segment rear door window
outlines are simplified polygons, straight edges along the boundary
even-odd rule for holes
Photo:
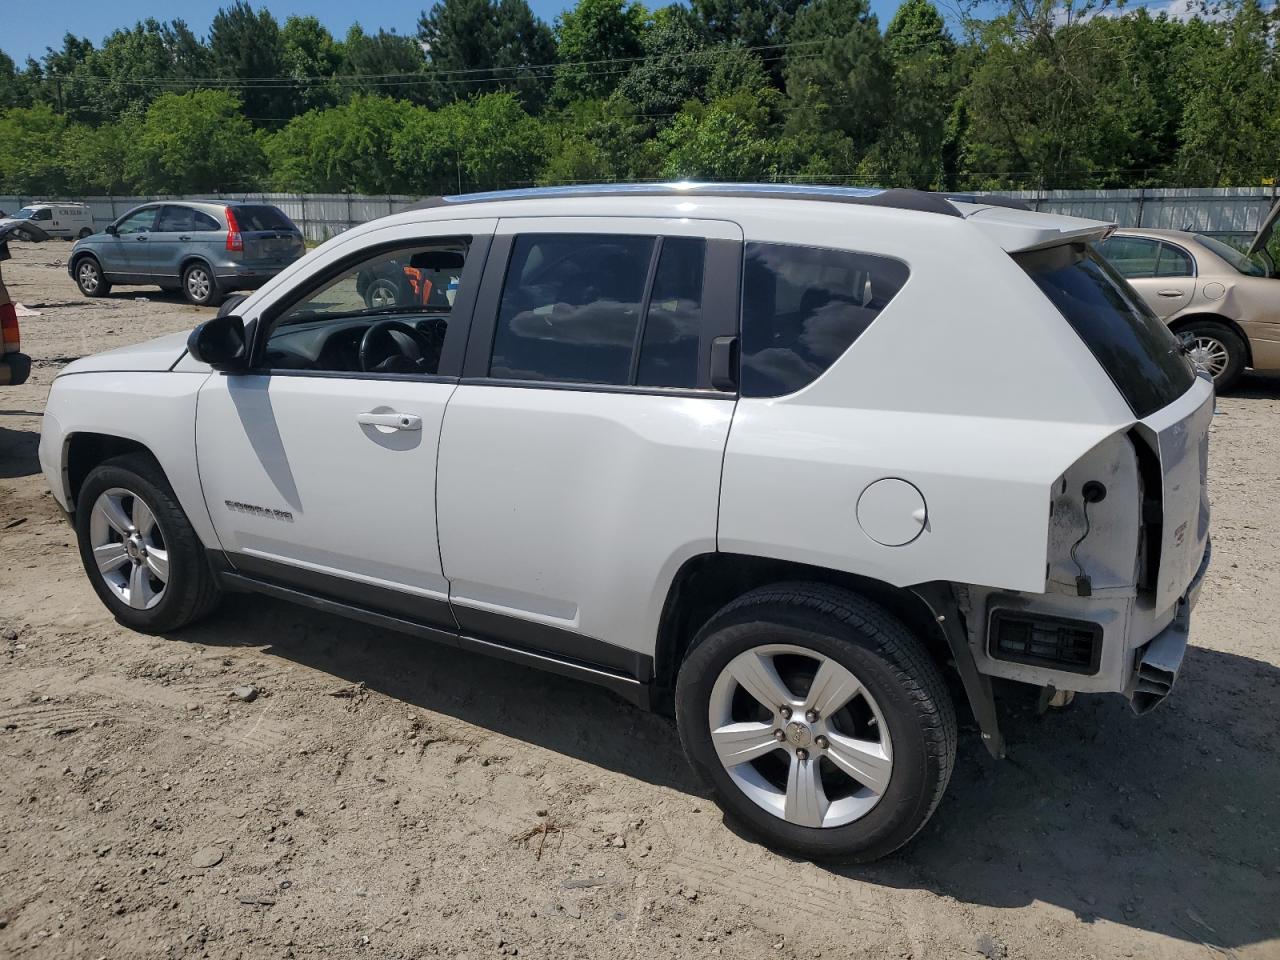
[[[1099,250],[1120,274],[1129,279],[1149,278],[1155,275],[1160,244],[1154,240],[1139,237],[1113,236],[1099,244]]]
[[[909,270],[901,261],[877,255],[814,247],[765,243],[747,243],[745,252],[742,305],[741,394],[747,397],[773,397],[792,393],[812,383],[865,331],[906,282]]]
[[[296,229],[294,225],[282,211],[272,205],[238,205],[232,209],[241,231],[250,232],[277,231],[292,231]]]
[[[706,241],[700,238],[593,234],[523,234],[514,240],[501,298],[489,369],[492,378],[621,386],[696,388],[698,381]]]
[[[1156,277],[1192,277],[1195,273],[1194,265],[1190,256],[1183,250],[1169,243],[1162,243],[1159,258],[1156,269]]]
[[[1178,340],[1144,303],[1110,263],[1093,248],[1082,244],[1069,244],[1013,256],[1084,341],[1139,418],[1144,418],[1180,397],[1195,382],[1191,366],[1182,354]]]

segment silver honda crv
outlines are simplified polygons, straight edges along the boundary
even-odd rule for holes
[[[75,243],[68,261],[68,271],[86,297],[106,296],[114,284],[141,284],[181,291],[189,302],[204,306],[216,306],[227,293],[258,288],[306,252],[301,232],[278,207],[257,202],[151,202],[133,209],[104,229]]]

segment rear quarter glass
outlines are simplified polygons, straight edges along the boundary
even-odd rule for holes
[[[1194,382],[1194,374],[1173,333],[1151,311],[1115,269],[1089,245],[1069,244],[1013,255],[1015,259],[1081,337],[1139,419],[1146,417],[1183,395]]]

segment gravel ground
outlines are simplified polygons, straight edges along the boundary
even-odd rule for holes
[[[133,634],[113,622],[93,595],[35,459],[40,414],[53,375],[72,358],[189,327],[209,313],[153,291],[117,291],[109,300],[83,300],[62,267],[68,245],[17,245],[3,272],[14,299],[40,312],[22,319],[23,345],[36,360],[31,382],[0,394],[0,957],[605,957],[1112,958],[1280,957],[1280,765],[1275,711],[1280,685],[1275,619],[1280,588],[1280,379],[1254,378],[1221,402],[1211,445],[1215,554],[1175,697],[1150,716],[1136,719],[1118,697],[1092,697],[1041,718],[1019,701],[1001,704],[1010,758],[992,764],[968,728],[948,794],[930,825],[906,850],[872,867],[831,869],[781,858],[733,830],[685,768],[672,725],[593,688],[260,599],[233,598],[213,620],[168,639]],[[248,684],[258,693],[247,701],[230,694]]]

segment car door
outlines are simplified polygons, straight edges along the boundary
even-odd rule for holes
[[[161,209],[146,243],[147,263],[150,277],[158,283],[169,285],[180,283],[179,268],[184,249],[190,242],[194,225],[194,212],[192,208],[176,204],[166,204]]]
[[[453,628],[437,542],[435,473],[441,422],[460,372],[467,325],[495,220],[460,220],[441,224],[388,227],[329,247],[306,275],[252,313],[254,361],[248,374],[212,376],[200,393],[196,430],[199,472],[211,519],[228,559],[241,574],[434,626]],[[408,297],[371,306],[366,295],[371,274],[392,275],[446,261],[456,265],[461,277],[455,298],[428,302]]]
[[[116,224],[116,231],[109,241],[94,250],[100,257],[104,271],[108,274],[127,277],[138,282],[147,282],[152,274],[150,249],[148,245],[161,209],[161,205],[151,205],[134,210]]]
[[[721,221],[585,218],[503,218],[498,226],[470,339],[464,378],[446,410],[438,475],[440,545],[455,619],[466,634],[644,679],[666,586],[685,559],[714,550],[721,463],[734,407],[734,395],[711,386],[711,353],[736,331],[742,233],[736,224]]]
[[[1197,286],[1195,262],[1190,253],[1182,247],[1167,240],[1162,240],[1160,247],[1153,277],[1143,281],[1140,290],[1148,304],[1161,319],[1167,319],[1191,305]]]

